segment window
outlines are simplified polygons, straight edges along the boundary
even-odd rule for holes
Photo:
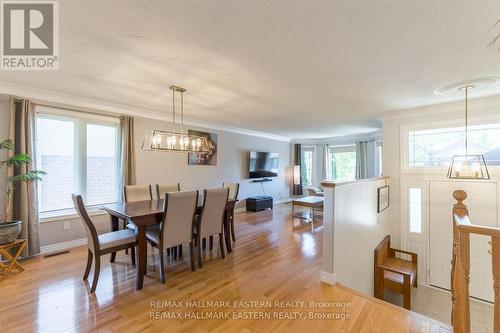
[[[305,186],[313,186],[315,173],[314,174],[315,160],[315,147],[302,147],[301,165],[302,165],[301,169],[302,185]]]
[[[375,162],[376,165],[375,170],[375,176],[382,176],[382,171],[383,173],[382,166],[383,154],[382,143],[381,141],[377,141],[376,143]]]
[[[86,194],[87,205],[94,205],[104,203],[117,202],[118,176],[117,159],[117,128],[113,126],[98,125],[92,124],[87,124],[87,173],[86,177],[87,183]]]
[[[100,120],[44,114],[39,114],[37,118],[36,138],[37,168],[48,172],[43,181],[39,183],[39,213],[44,213],[72,208],[71,193],[81,193],[88,205],[95,205],[117,202],[119,192],[118,123],[112,120]]]
[[[43,182],[39,182],[39,196],[40,194],[39,206],[40,212],[43,212],[69,208],[73,206],[71,195],[74,190],[75,176],[74,172],[75,168],[74,140],[75,128],[73,121],[44,118],[39,117],[37,120],[37,145],[36,147],[38,168],[46,172]]]
[[[409,198],[408,202],[409,208],[409,222],[410,232],[415,233],[422,233],[422,188],[408,188],[409,194]]]
[[[356,146],[347,146],[345,147],[336,147],[330,148],[330,164],[331,170],[332,180],[339,181],[344,181],[355,180],[356,176]]]
[[[447,166],[450,162],[452,156],[465,154],[464,147],[465,136],[463,127],[456,127],[452,128],[445,128],[409,131],[408,136],[408,165],[413,168],[418,167]],[[487,163],[491,165],[500,165],[500,142],[498,139],[500,136],[500,124],[493,124],[469,126],[468,144],[469,154],[484,154]]]

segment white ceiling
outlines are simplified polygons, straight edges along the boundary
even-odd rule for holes
[[[500,74],[500,52],[486,47],[500,29],[487,30],[500,18],[500,0],[347,1],[280,1],[276,0],[242,1],[152,1],[96,0],[76,1],[60,0],[60,70],[49,72],[0,72],[0,83],[16,84],[126,106],[139,107],[150,112],[166,113],[170,110],[171,98],[168,88],[172,83],[187,88],[186,114],[189,118],[295,138],[328,137],[375,131],[380,127],[375,117],[383,112],[457,100],[462,96],[434,96],[433,91],[443,84],[479,76]],[[500,87],[496,86],[480,94],[484,95],[500,94]]]

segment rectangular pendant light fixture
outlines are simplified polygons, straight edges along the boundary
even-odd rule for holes
[[[186,134],[184,131],[183,115],[184,105],[183,95],[186,89],[176,86],[171,86],[169,90],[172,90],[172,106],[173,110],[172,115],[172,131],[156,129],[149,131],[146,135],[141,148],[142,150],[149,151],[178,152],[209,153],[211,149],[206,138],[201,136]],[[176,131],[176,119],[175,121],[176,108],[175,104],[176,93],[180,94],[181,106],[181,127],[180,131]]]

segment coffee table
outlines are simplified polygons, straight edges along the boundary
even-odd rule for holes
[[[305,196],[307,197],[297,198],[292,200],[292,217],[296,217],[302,219],[308,220],[314,223],[314,216],[315,209],[323,209],[324,197],[314,196]],[[304,214],[299,214],[295,213],[295,206],[307,207],[311,210],[309,216],[305,216]],[[293,224],[293,218],[292,221]]]

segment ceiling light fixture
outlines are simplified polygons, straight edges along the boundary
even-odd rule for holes
[[[468,155],[468,93],[469,89],[474,88],[474,85],[467,84],[459,89],[465,92],[465,155],[456,155],[452,157],[448,171],[447,177],[450,179],[490,179],[490,177],[486,163],[483,154]]]
[[[181,152],[207,153],[211,150],[205,137],[187,134],[184,133],[184,124],[183,120],[184,106],[184,102],[183,95],[186,89],[174,85],[169,88],[172,92],[172,130],[170,131],[156,129],[148,132],[143,142],[141,149],[148,151]],[[177,129],[176,118],[176,95],[180,95],[181,114],[180,133]]]

